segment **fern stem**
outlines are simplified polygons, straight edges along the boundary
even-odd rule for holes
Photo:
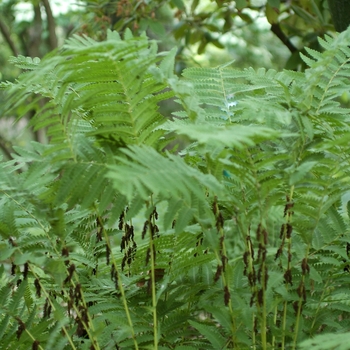
[[[149,233],[150,241],[149,243],[151,259],[151,282],[152,302],[153,324],[154,349],[154,350],[158,350],[158,330],[157,309],[156,289],[155,272],[155,264],[156,266],[155,257],[155,253],[156,255],[154,244],[153,233],[151,229],[151,228],[148,229]],[[156,224],[154,215],[152,215],[152,224],[154,228]],[[152,209],[154,207],[153,203],[153,199],[151,195],[151,205]]]
[[[295,350],[296,348],[298,337],[300,320],[301,316],[302,298],[301,296],[299,297],[298,306],[296,318],[294,330],[294,334],[293,345],[292,350]],[[304,286],[305,280],[305,275],[303,275],[301,281],[301,282]]]
[[[289,210],[293,207],[292,206],[291,204],[293,200],[294,188],[294,184],[290,189],[289,197],[287,198],[287,202],[288,202],[285,208],[286,225],[291,223],[291,218],[292,212]],[[285,348],[286,327],[287,313],[287,309],[288,305],[287,301],[284,302],[283,311],[282,332],[282,342],[281,349],[284,350]],[[291,258],[288,257],[287,262],[287,267],[286,271],[291,271]],[[288,255],[291,255],[291,237],[288,238]],[[285,224],[283,232],[283,236],[286,237],[287,235],[287,227]],[[286,288],[288,291],[288,283],[286,283]]]
[[[256,318],[255,312],[253,312],[252,319],[252,339],[253,345],[252,343],[253,350],[256,350],[256,342],[255,331],[254,327],[255,321],[255,316]]]
[[[215,197],[213,205],[213,211],[216,218],[216,226],[220,235],[220,247],[219,251],[215,248],[215,254],[218,261],[218,266],[222,265],[221,266],[222,270],[222,274],[221,274],[224,287],[224,293],[225,305],[228,306],[231,318],[231,334],[232,346],[235,347],[236,345],[236,334],[237,332],[236,321],[233,310],[232,304],[232,300],[230,292],[229,280],[228,273],[229,269],[227,252],[224,232],[223,228],[224,222],[222,215],[219,210],[218,204]],[[232,278],[234,276],[229,276]]]
[[[49,294],[45,288],[45,287],[41,282],[41,281],[39,277],[34,271],[31,267],[31,272],[36,279],[37,279],[41,289],[43,292],[43,293],[50,304],[51,307],[53,311],[56,311],[56,308],[53,302],[52,302]],[[70,345],[72,350],[77,350],[70,335],[65,327],[66,326],[62,326],[62,329]],[[30,266],[31,266],[30,262],[29,265]]]
[[[151,252],[151,274],[152,282],[151,280],[152,292],[152,303],[153,319],[153,323],[154,343],[154,349],[157,350],[158,348],[158,334],[157,330],[158,326],[157,321],[157,302],[156,298],[155,277],[155,266],[154,251],[155,253],[153,241],[152,239],[150,244]]]
[[[125,312],[129,327],[130,327],[131,335],[132,338],[134,343],[135,350],[139,349],[133,324],[130,314],[126,298],[125,293],[122,282],[120,279],[118,282],[118,288],[120,292]],[[97,211],[97,207],[96,210],[97,214],[97,219],[99,223],[102,230],[103,235],[108,246],[110,251],[112,251],[110,242],[109,237],[105,229],[101,218]],[[120,275],[117,264],[114,254],[111,254],[111,261],[117,274],[118,279]]]
[[[285,301],[283,305],[283,313],[282,328],[282,332],[281,349],[284,350],[285,348],[285,344],[286,328],[287,310],[287,301]]]
[[[30,331],[29,332],[27,328],[26,327],[25,331],[32,340],[33,342],[36,341],[35,337],[32,335]],[[44,349],[39,343],[38,346],[40,350],[44,350]]]
[[[274,314],[273,321],[274,326],[276,326],[277,321],[277,317],[278,311],[277,305],[276,305]],[[273,332],[272,337],[271,343],[272,349],[275,349],[275,342],[276,338]]]
[[[262,349],[265,350],[267,349],[267,340],[266,336],[267,330],[267,322],[266,305],[265,290],[264,285],[265,283],[264,278],[263,276],[262,285],[262,296],[263,304],[261,308],[262,309],[261,316],[261,328],[260,326],[261,331],[261,335]],[[265,263],[262,264],[265,265]]]

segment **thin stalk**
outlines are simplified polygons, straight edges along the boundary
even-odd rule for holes
[[[285,340],[286,328],[287,310],[287,301],[284,302],[283,311],[282,328],[282,337],[281,346],[281,350],[285,350]]]
[[[130,314],[126,298],[125,293],[122,282],[120,279],[118,282],[118,288],[121,294],[121,297],[123,304],[127,320],[130,328],[131,334],[132,339],[133,339],[135,350],[139,349],[133,324]],[[97,214],[97,219],[102,229],[102,232],[109,249],[112,253],[110,241],[107,233],[104,227],[101,217]],[[119,279],[120,274],[118,268],[117,263],[113,254],[111,254],[111,261],[117,274]]]
[[[292,350],[295,350],[296,348],[297,343],[299,326],[300,322],[301,314],[302,301],[302,297],[301,296],[299,297],[297,313],[296,318],[294,330],[294,334],[293,345]],[[302,282],[304,286],[305,280],[305,275],[302,276]]]
[[[296,348],[298,336],[300,320],[301,316],[302,309],[302,305],[305,291],[305,276],[307,272],[308,274],[309,268],[307,261],[308,256],[310,248],[310,244],[308,244],[305,254],[305,257],[302,262],[302,278],[300,284],[301,287],[299,291],[299,296],[298,307],[295,324],[294,336],[293,347],[292,349],[295,350]]]
[[[154,350],[158,350],[158,331],[157,308],[156,290],[155,269],[156,261],[154,242],[152,229],[149,227],[150,244],[151,266],[151,282],[152,302],[153,324],[154,347]],[[152,224],[154,228],[156,224],[154,215],[152,215]],[[152,195],[151,198],[151,206],[154,207],[153,202]]]
[[[266,336],[267,330],[267,321],[266,306],[265,289],[264,284],[265,286],[265,278],[263,275],[262,284],[262,294],[263,292],[262,298],[263,304],[261,308],[261,336],[262,348],[263,350],[267,350],[267,340]],[[262,268],[264,271],[265,265],[264,267],[265,263],[264,262]]]
[[[154,257],[155,252],[153,239],[151,236],[150,240],[150,244],[151,264],[151,274],[152,302],[153,322],[154,343],[154,350],[158,350],[158,332],[157,327],[158,329],[157,318],[157,307],[155,277],[155,255]],[[152,234],[149,235],[152,236]]]
[[[36,279],[37,279],[41,289],[43,292],[43,293],[47,299],[50,304],[51,307],[54,312],[56,311],[56,308],[54,304],[51,300],[49,293],[46,290],[38,276],[34,271],[34,269],[30,268],[31,272]],[[65,327],[66,326],[62,326],[62,329],[70,345],[72,350],[77,350],[70,335]],[[30,266],[31,266],[30,262],[29,265]]]
[[[215,249],[215,254],[219,264],[222,268],[222,274],[221,274],[225,292],[225,303],[229,310],[231,318],[231,338],[234,347],[236,343],[236,335],[237,331],[236,322],[233,310],[232,303],[232,299],[230,293],[228,273],[228,259],[226,246],[225,241],[225,237],[223,228],[224,220],[219,210],[218,203],[217,205],[216,198],[213,205],[213,211],[216,218],[216,225],[218,232],[220,235],[220,250]],[[233,278],[232,274],[230,278]]]
[[[276,304],[273,320],[273,323],[276,327],[277,321],[277,315],[278,311],[277,306]],[[274,334],[273,332],[271,344],[272,345],[272,349],[275,349],[275,341],[276,339]]]
[[[284,303],[283,310],[282,331],[282,336],[281,349],[284,350],[285,348],[286,327],[287,315],[287,310],[288,304],[286,300]],[[291,187],[287,205],[285,211],[286,220],[286,224],[291,224],[291,216],[292,214],[290,210],[292,207],[291,202],[292,204],[293,199],[294,189],[294,185]],[[288,255],[291,254],[291,246],[292,242],[291,237],[288,238]],[[287,270],[285,271],[291,271],[291,260],[288,256],[287,265]],[[283,235],[286,236],[287,234],[287,230],[286,226],[285,226]],[[286,288],[288,292],[288,284],[286,284]]]

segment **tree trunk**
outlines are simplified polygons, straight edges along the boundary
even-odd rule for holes
[[[49,35],[49,44],[50,50],[54,50],[58,45],[57,37],[56,32],[56,27],[55,20],[53,16],[49,1],[50,0],[42,0],[42,3],[44,7],[47,16],[47,20]]]
[[[330,10],[334,25],[335,29],[339,32],[346,30],[350,23],[350,1],[348,0],[328,0],[328,5]]]

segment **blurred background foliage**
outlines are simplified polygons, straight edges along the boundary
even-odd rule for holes
[[[13,81],[21,72],[8,61],[10,56],[19,56],[41,57],[61,46],[66,38],[73,34],[87,35],[97,40],[105,40],[107,29],[116,30],[122,34],[129,27],[135,35],[145,31],[150,38],[158,39],[160,50],[168,50],[175,46],[178,48],[176,60],[176,73],[180,75],[184,68],[191,66],[215,66],[234,60],[236,68],[257,67],[280,69],[286,68],[299,71],[305,69],[299,55],[307,47],[320,50],[317,40],[318,36],[331,35],[335,32],[327,0],[239,0],[233,1],[219,0],[64,0],[0,0],[0,71],[3,81]],[[16,117],[15,113],[9,116],[3,111],[4,94],[0,93],[0,147],[5,159],[11,158],[12,145],[25,144],[32,139],[45,143],[45,135],[30,132],[25,127],[26,121],[21,119],[21,124],[13,124]],[[343,100],[347,103],[347,95]],[[31,117],[29,112],[27,120]]]

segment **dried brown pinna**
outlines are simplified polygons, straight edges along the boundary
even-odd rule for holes
[[[261,243],[259,243],[258,250],[258,254],[257,261],[260,261],[260,259],[262,255],[265,248]]]
[[[99,217],[97,217],[96,220],[97,231],[96,232],[96,241],[98,242],[102,241],[102,233],[103,229],[101,224],[100,221]]]
[[[302,261],[301,267],[302,265],[302,272],[304,276],[305,274],[310,272],[310,268],[307,262],[307,260],[305,257]]]
[[[277,260],[280,255],[281,255],[283,250],[282,246],[280,246],[277,251],[275,256],[275,260]]]
[[[224,286],[224,300],[225,306],[228,306],[230,299],[230,294],[229,290],[227,286]]]
[[[129,247],[127,254],[127,263],[130,267],[132,260],[133,255],[133,251],[132,247]]]
[[[72,264],[68,267],[68,273],[69,273],[67,277],[64,281],[64,285],[65,284],[71,281],[71,280],[73,276],[73,274],[75,270],[75,266],[76,265]]]
[[[299,301],[296,301],[292,303],[295,314],[296,316],[298,313],[299,305]]]
[[[18,339],[19,339],[24,331],[25,331],[26,327],[23,321],[18,317],[16,317],[16,321],[18,322],[18,327],[16,332],[17,338]]]
[[[84,322],[87,326],[88,322],[88,312],[86,307],[82,305],[79,308],[79,309],[83,323]]]
[[[289,239],[291,238],[291,236],[293,229],[292,225],[289,223],[286,224],[287,229],[286,230],[286,238]]]
[[[69,257],[69,251],[67,247],[63,247],[62,250],[62,257]],[[69,265],[69,261],[70,263],[69,259],[65,259],[65,261],[64,261],[66,266]]]
[[[288,212],[290,213],[288,214],[293,214],[289,212],[290,209],[293,208],[294,204],[294,202],[289,202],[285,205],[284,212],[284,217],[286,216]]]
[[[260,241],[261,233],[261,225],[259,222],[256,233],[256,237],[257,241]]]
[[[124,236],[122,236],[120,245],[121,251],[120,249],[121,253],[126,247],[126,237]]]
[[[151,218],[153,216],[157,221],[158,219],[158,214],[155,206],[154,209],[152,213],[151,214]]]
[[[110,253],[111,253],[109,245],[106,243],[106,264],[109,265],[110,261]]]
[[[219,279],[222,273],[222,266],[220,265],[218,265],[217,268],[214,278],[214,282],[217,282]]]
[[[251,272],[248,275],[248,280],[249,284],[251,287],[255,286],[256,278],[255,271]]]
[[[257,294],[257,300],[259,305],[261,306],[263,305],[263,301],[264,293],[263,289],[259,289],[258,293]]]
[[[38,278],[36,278],[34,282],[34,284],[36,291],[36,295],[39,299],[41,296],[41,287],[40,282]]]
[[[112,264],[111,271],[111,280],[114,281],[115,285],[115,289],[117,290],[119,289],[118,282],[118,273],[116,269],[115,268],[114,264]]]
[[[15,275],[16,273],[16,266],[12,261],[11,266],[11,275]]]
[[[146,235],[148,227],[148,223],[150,223],[146,220],[143,227],[142,234],[142,238],[143,240]]]
[[[221,258],[223,271],[224,273],[226,269],[226,265],[228,261],[228,258],[224,255],[221,256]]]
[[[251,296],[250,301],[250,307],[252,307],[254,303],[255,295],[255,294],[254,292]]]
[[[74,295],[76,306],[82,299],[81,288],[81,284],[79,283],[75,286]]]
[[[24,279],[26,279],[28,274],[29,269],[29,265],[27,261],[24,265],[23,276]]]
[[[268,234],[265,228],[262,232],[264,240],[264,244],[267,245],[268,241]]]
[[[297,289],[297,293],[299,297],[304,299],[305,300],[306,300],[305,287],[303,281],[300,281],[300,283]]]
[[[129,231],[128,234],[132,241],[134,241],[134,228],[131,224],[129,227]]]
[[[69,251],[67,247],[65,245],[62,249],[61,255],[63,256],[61,257],[69,257]]]
[[[88,334],[87,333],[83,324],[80,318],[80,317],[77,316],[75,319],[77,326],[76,335],[77,333],[78,337],[84,337]]]
[[[121,269],[123,272],[126,264],[127,256],[125,255],[124,254],[121,265]]]
[[[123,228],[124,220],[125,212],[123,211],[120,216],[119,218],[119,222],[118,226],[119,230],[122,230]]]
[[[290,284],[291,286],[293,285],[292,280],[292,274],[290,269],[288,269],[284,274],[284,280],[286,284]]]
[[[52,308],[48,298],[46,298],[43,311],[43,317],[46,318],[50,317],[51,312]]]
[[[245,253],[244,251],[243,257],[243,261],[245,266],[244,271],[244,275],[246,275],[248,267],[249,267],[248,257],[250,256],[250,253],[246,251]]]
[[[113,280],[115,271],[115,267],[113,263],[111,266],[110,276],[111,280]]]
[[[219,232],[224,226],[224,219],[220,211],[219,212],[216,219],[216,227]]]
[[[215,196],[214,199],[212,207],[212,210],[215,216],[216,216],[218,208],[217,207],[217,196]]]

